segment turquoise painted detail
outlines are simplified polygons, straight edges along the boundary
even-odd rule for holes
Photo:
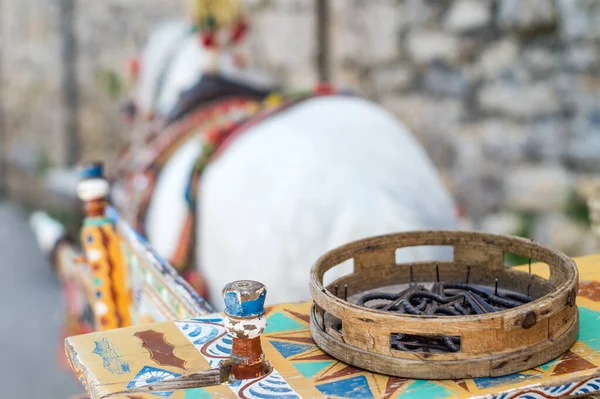
[[[269,341],[285,359],[286,358],[308,351],[316,347],[313,345],[300,344],[271,340]]]
[[[104,338],[99,341],[94,341],[95,347],[92,353],[96,354],[102,358],[103,362],[103,368],[109,371],[114,375],[120,375],[125,374],[130,372],[130,366],[128,362],[122,360],[121,356],[112,346],[108,339]]]
[[[296,330],[305,329],[306,327],[300,323],[292,319],[280,312],[276,312],[267,318],[267,326],[264,333],[269,333]]]
[[[541,369],[545,371],[549,371],[552,367],[556,365],[558,361],[558,357],[557,359],[554,359],[540,366],[537,366]]]
[[[129,389],[158,382],[163,381],[168,378],[181,377],[181,374],[149,366],[144,366],[132,380],[128,384],[126,387]],[[161,396],[167,398],[174,392],[172,390],[167,392],[156,392],[152,395]]]
[[[316,386],[319,391],[325,395],[337,396],[345,398],[358,399],[366,399],[374,397],[369,387],[368,382],[365,376],[359,376]],[[421,398],[434,397],[436,396],[421,395],[417,397]]]
[[[600,351],[600,337],[598,333],[600,330],[600,312],[595,311],[584,307],[579,307],[580,327],[578,339],[583,342],[595,351]]]
[[[519,373],[509,375],[500,377],[487,377],[477,378],[473,379],[473,380],[479,389],[483,389],[495,386],[506,384],[514,384],[529,380],[540,378],[540,375],[531,375]]]
[[[96,286],[100,286],[102,284],[102,280],[99,278],[94,278],[94,285]]]
[[[445,398],[451,396],[453,396],[453,392],[441,385],[437,383],[431,381],[423,380],[416,380],[406,388],[406,390],[399,395],[399,398],[404,399],[412,399],[435,398]]]
[[[194,389],[186,389],[185,391],[185,395],[184,399],[209,399],[211,398],[211,394],[209,392],[202,388],[198,388]]]
[[[84,226],[101,226],[109,224],[112,224],[112,220],[108,218],[104,217],[101,217],[97,218],[86,218],[83,223]]]
[[[240,301],[239,295],[235,292],[227,292],[224,294],[225,312],[230,315],[238,317],[250,317],[259,315],[264,313],[264,306],[267,290],[263,289],[257,299],[253,300]]]
[[[300,372],[305,378],[309,379],[311,378],[324,369],[334,363],[331,361],[319,361],[317,362],[296,362],[292,364],[296,370]]]

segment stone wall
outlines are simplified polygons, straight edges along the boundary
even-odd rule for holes
[[[0,18],[2,43],[1,50],[1,64],[2,103],[4,114],[3,127],[7,136],[6,140],[7,148],[1,148],[13,163],[28,165],[35,165],[47,157],[47,162],[54,162],[63,157],[61,146],[56,145],[62,141],[61,129],[63,118],[60,102],[60,21],[57,4],[44,0],[32,0],[27,2],[17,1],[2,1]],[[40,148],[52,149],[41,154]]]
[[[333,83],[351,88],[379,102],[399,116],[417,135],[442,173],[444,180],[476,227],[500,232],[530,234],[538,240],[559,246],[574,255],[592,251],[585,214],[574,194],[586,191],[585,179],[600,169],[600,2],[596,0],[331,0],[331,62]],[[2,18],[4,103],[11,144],[29,148],[58,164],[66,148],[61,140],[60,72],[60,39],[56,1],[31,0],[27,6],[17,0],[3,0]],[[116,99],[124,83],[114,78],[136,47],[135,38],[159,21],[183,16],[181,2],[154,0],[76,0],[76,30],[78,45],[79,124],[83,158],[109,155],[119,136]],[[317,80],[314,0],[245,0],[251,13],[252,32],[244,48],[251,62],[277,76],[289,87],[312,85]]]
[[[63,166],[68,158],[69,147],[65,135],[67,109],[63,100],[62,75],[65,61],[63,57],[63,34],[61,12],[66,0],[0,0],[0,14],[2,49],[1,54],[2,86],[2,104],[5,116],[4,125],[6,135],[5,152],[10,163],[26,169],[43,168],[49,166]],[[125,82],[119,75],[123,73],[126,60],[135,54],[149,29],[168,18],[181,17],[181,5],[176,1],[150,0],[73,0],[76,66],[76,82],[78,94],[78,120],[81,145],[80,158],[102,157],[111,152],[120,135],[119,121],[117,115],[119,94],[126,90]]]
[[[128,89],[125,73],[127,61],[139,51],[150,29],[163,21],[182,17],[182,2],[170,0],[76,0],[77,6],[75,28],[77,38],[78,60],[77,66],[80,101],[79,119],[82,138],[81,155],[87,159],[93,158],[114,159],[115,154],[114,150],[123,134],[118,115],[119,101]]]
[[[399,116],[419,138],[440,170],[448,187],[473,221],[472,226],[498,232],[526,234],[560,247],[573,255],[594,251],[581,198],[586,189],[588,177],[600,171],[600,2],[591,0],[331,0],[332,70],[334,83],[350,87],[379,102]],[[250,43],[255,61],[287,81],[290,87],[314,82],[316,49],[312,1],[253,1],[254,33]]]

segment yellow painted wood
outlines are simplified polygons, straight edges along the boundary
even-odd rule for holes
[[[405,380],[372,373],[349,366],[323,353],[312,341],[308,326],[308,316],[311,303],[285,304],[274,306],[268,310],[268,327],[262,338],[262,344],[267,358],[294,392],[303,398],[337,397],[407,399],[432,397],[447,398],[471,398],[508,393],[505,399],[514,398],[525,392],[540,392],[547,387],[561,387],[556,395],[567,395],[587,386],[596,378],[600,382],[600,281],[600,254],[577,259],[580,276],[580,291],[577,300],[581,324],[579,339],[566,354],[537,368],[498,379],[490,378],[433,381],[421,380]],[[187,330],[183,330],[186,322],[165,322],[108,331],[68,338],[66,342],[67,354],[80,379],[90,390],[91,398],[98,399],[122,390],[146,367],[184,375],[210,368],[208,361],[201,351],[219,339],[195,345],[183,331],[192,331],[192,324],[206,326],[205,322],[191,322]],[[214,387],[173,392],[170,399],[195,399],[213,397],[238,398],[234,387],[222,385]],[[142,339],[135,335],[150,330],[164,334],[164,342],[157,346],[163,349],[172,346],[172,355],[185,362],[183,367],[168,356],[161,362],[151,355],[151,349],[145,348]],[[160,396],[138,395],[130,397],[137,399],[160,399]],[[204,337],[201,333],[192,339]],[[537,271],[535,264],[532,271]]]
[[[111,220],[104,218],[88,218],[81,230],[81,240],[90,272],[92,289],[90,301],[93,308],[96,320],[96,329],[101,330],[108,330],[132,325],[130,310],[132,300],[127,275],[127,266],[121,250],[121,240],[118,236]]]

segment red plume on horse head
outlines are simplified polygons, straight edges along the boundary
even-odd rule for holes
[[[212,55],[207,65],[207,70],[212,71],[216,71],[216,54],[219,50],[232,47],[240,43],[246,36],[249,26],[249,24],[239,0],[187,0],[188,15],[194,27],[199,33],[203,47]]]

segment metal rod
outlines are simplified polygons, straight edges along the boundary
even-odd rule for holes
[[[482,298],[475,294],[470,291],[465,292],[465,297],[469,302],[472,308],[477,314],[481,314],[495,312],[495,310],[492,306],[485,302]]]
[[[425,287],[422,285],[418,285],[420,286],[410,287],[404,290],[397,294],[398,298],[395,300],[391,302],[382,308],[382,310],[389,310],[397,306],[408,293],[420,290],[421,290]]]
[[[466,266],[467,270],[466,280],[466,284],[469,284],[470,270],[470,265],[467,264]],[[464,307],[466,303],[466,296],[467,295],[463,296],[463,300],[462,305]]]
[[[147,385],[129,388],[126,390],[108,394],[103,398],[123,397],[121,396],[133,397],[132,394],[140,394],[147,393],[151,395],[158,395],[158,392],[166,392],[176,390],[201,387],[216,386],[226,382],[231,374],[231,362],[223,362],[216,368],[207,370],[184,376],[176,377],[167,380],[151,382]]]
[[[325,332],[325,310],[321,308],[322,327],[323,332]],[[325,293],[326,291],[326,289],[324,288],[321,289],[322,293]],[[315,307],[316,314],[317,313],[318,315],[318,312],[316,310],[317,308]],[[315,318],[316,320],[316,315]]]
[[[498,296],[498,279],[495,279],[495,288],[494,295]]]
[[[439,269],[439,265],[436,261],[436,282],[440,283]]]
[[[531,257],[529,257],[528,262],[528,270],[530,277],[532,273],[531,262]],[[533,237],[532,239],[531,237],[530,240],[533,244],[534,240]]]
[[[413,284],[413,265],[411,264],[409,265],[410,279],[410,286],[414,285]]]
[[[528,285],[527,290],[527,300],[529,303],[530,299],[530,289],[532,285],[531,281]]]
[[[466,266],[467,270],[466,280],[466,284],[469,284],[469,280],[470,274],[471,266],[467,264]]]
[[[347,301],[347,284],[344,284],[344,301]]]
[[[337,298],[338,296],[338,285],[336,285],[338,284],[334,285],[334,293]]]

